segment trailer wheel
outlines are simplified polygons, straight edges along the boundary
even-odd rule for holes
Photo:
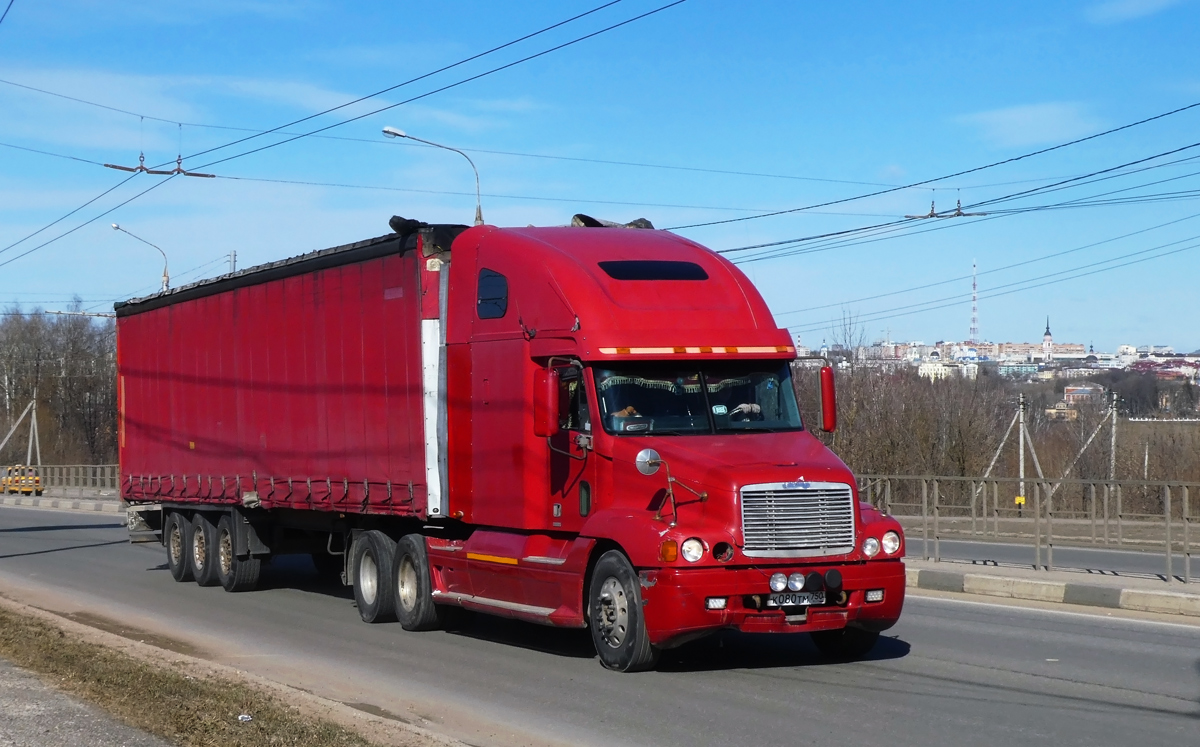
[[[644,621],[638,576],[626,557],[619,551],[612,550],[603,554],[595,565],[589,591],[589,628],[602,665],[614,671],[633,672],[651,669],[657,662],[659,650],[650,644]]]
[[[219,578],[217,573],[216,528],[210,519],[203,513],[197,513],[193,520],[191,535],[191,550],[189,558],[193,575],[197,584],[201,586],[213,586],[219,583]]]
[[[396,584],[397,615],[403,628],[409,631],[435,630],[441,628],[458,608],[447,608],[434,603],[432,595],[432,583],[425,540],[421,534],[409,534],[399,540],[395,554],[395,566],[393,574]]]
[[[237,557],[235,549],[235,528],[233,516],[226,514],[221,517],[217,526],[216,561],[215,565],[220,583],[227,592],[236,592],[253,590],[257,585],[261,570],[261,559],[252,557],[241,559]]]
[[[814,644],[826,658],[839,661],[848,661],[860,659],[868,653],[875,645],[881,633],[848,627],[837,630],[818,631],[810,634]]]
[[[190,553],[192,524],[183,515],[172,511],[167,518],[165,537],[165,542],[167,553],[167,565],[174,580],[178,582],[185,582],[193,580],[193,575],[188,559]]]
[[[358,534],[353,546],[352,567],[352,577],[354,584],[354,595],[362,620],[369,623],[390,622],[396,620],[396,586],[393,575],[395,544],[387,535],[376,529]]]

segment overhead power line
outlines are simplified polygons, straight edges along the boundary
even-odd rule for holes
[[[548,49],[470,77],[398,103],[383,107],[375,111],[332,124],[314,131],[211,162],[201,168],[228,161],[268,149],[354,121],[406,104],[487,76],[522,63],[538,58],[602,34],[656,14],[686,2],[688,0],[674,0],[674,1],[626,20],[576,38]],[[541,33],[615,4],[622,0],[614,0],[592,10],[542,30],[476,55],[454,64],[390,88],[379,93],[387,92],[442,71],[485,55]],[[174,178],[174,173],[154,186],[137,194],[105,212],[36,247],[0,263],[1,267],[30,254],[70,234],[101,217],[137,199],[148,192]],[[72,212],[0,251],[5,251],[39,233],[85,207],[123,184],[123,181]],[[379,94],[368,95],[342,105],[283,126],[284,127],[348,106]],[[259,135],[254,135],[217,148],[202,151],[189,157],[191,158],[251,139]],[[153,168],[157,169],[170,163],[167,162]],[[136,171],[129,178],[137,175]]]
[[[980,166],[962,170],[946,175],[869,193],[802,207],[770,212],[754,216],[749,216],[676,226],[671,227],[665,230],[677,230],[725,224],[795,213],[815,208],[824,207],[876,196],[947,180],[1027,159],[1119,132],[1200,107],[1200,101],[1188,105],[1094,134]]]
[[[1101,266],[1187,242],[1198,241],[1200,234],[1190,237],[1102,260],[1095,261],[1074,267],[996,286],[992,291],[978,296],[983,300],[1054,284],[1173,255],[1200,247],[1200,243],[1195,243],[1166,252],[1106,267]],[[972,294],[964,293],[932,300],[867,313],[857,318],[861,321],[877,321],[959,305],[969,302]],[[807,323],[798,329],[803,332],[820,330],[841,322],[841,319],[828,319],[820,322]],[[1066,277],[1058,277],[1069,273],[1079,273]]]
[[[15,0],[9,0],[9,1],[3,13],[4,14],[0,14],[0,24],[2,24],[14,4]]]

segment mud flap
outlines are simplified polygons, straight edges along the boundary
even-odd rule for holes
[[[235,554],[240,559],[269,556],[271,552],[270,548],[261,539],[255,527],[250,521],[247,512],[235,508],[231,511],[234,520],[235,532]]]

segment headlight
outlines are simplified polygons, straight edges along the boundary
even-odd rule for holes
[[[770,579],[770,589],[774,592],[783,592],[787,587],[788,583],[788,579],[786,575],[782,573],[774,573]]]
[[[687,561],[692,563],[696,562],[702,558],[704,553],[704,546],[702,541],[696,538],[691,538],[684,541],[681,545],[680,549],[682,557]]]
[[[788,588],[793,591],[800,591],[804,589],[806,579],[802,573],[792,573],[788,579]]]
[[[880,547],[879,540],[873,537],[867,537],[862,544],[862,551],[868,558],[873,557],[878,554]]]
[[[895,553],[899,550],[901,543],[898,533],[891,531],[887,531],[882,538],[882,548],[886,554],[890,555]]]

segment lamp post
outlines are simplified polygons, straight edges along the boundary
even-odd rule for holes
[[[471,166],[475,176],[477,202],[474,225],[484,225],[481,209],[480,186],[478,170],[472,160],[461,150],[412,136],[399,129],[387,125],[382,131],[385,136],[393,138],[405,138],[434,147],[451,151],[463,156]]]
[[[162,254],[164,261],[164,267],[162,277],[162,291],[167,291],[169,288],[169,282],[168,263],[167,256],[161,248],[146,240],[128,231],[117,224],[111,224],[113,229],[129,235],[135,239],[154,248]]]

